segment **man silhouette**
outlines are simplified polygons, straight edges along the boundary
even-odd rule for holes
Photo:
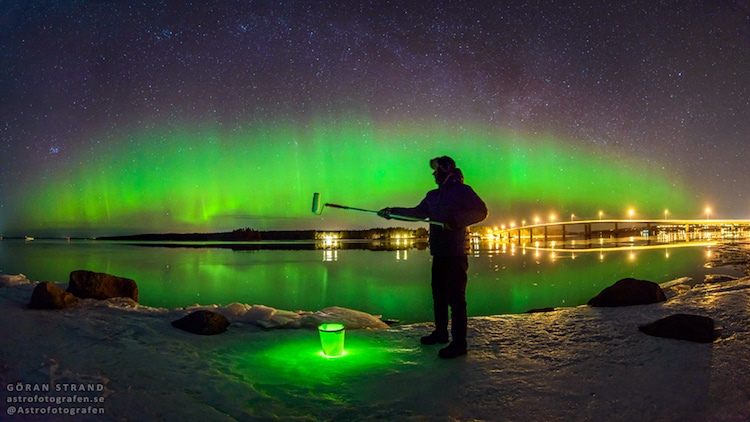
[[[456,166],[455,161],[447,155],[430,160],[430,164],[438,188],[428,192],[425,197],[417,206],[412,208],[392,207],[381,209],[377,214],[384,218],[389,218],[393,215],[425,219],[435,222],[442,222],[443,226],[431,225],[429,239],[432,262],[431,284],[432,288],[435,330],[430,334],[421,338],[421,343],[427,345],[449,343],[449,307],[451,315],[451,333],[452,340],[449,345],[438,352],[441,358],[454,358],[467,353],[467,313],[466,294],[468,263],[467,255],[468,249],[467,232],[470,225],[480,222],[486,218],[488,213],[485,204],[469,185],[464,184],[463,174]]]

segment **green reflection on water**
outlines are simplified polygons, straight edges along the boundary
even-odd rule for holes
[[[0,274],[25,273],[31,280],[67,282],[70,271],[81,269],[107,273],[134,279],[138,283],[141,303],[150,306],[174,308],[198,304],[228,304],[234,302],[265,305],[281,309],[314,311],[330,306],[341,306],[407,322],[432,321],[429,251],[412,249],[403,251],[335,250],[267,250],[234,252],[226,249],[141,247],[105,242],[83,241],[38,241],[30,242],[2,240],[0,244]],[[685,275],[700,279],[705,274],[706,246],[646,250],[617,250],[581,252],[518,249],[505,253],[482,250],[470,257],[470,276],[467,294],[469,313],[473,316],[523,312],[535,308],[575,306],[585,303],[604,288],[625,277],[633,277],[662,283]]]

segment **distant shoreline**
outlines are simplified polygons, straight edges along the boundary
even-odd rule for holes
[[[362,230],[275,230],[265,231],[250,229],[240,229],[229,232],[203,233],[161,233],[96,237],[96,240],[114,241],[159,242],[252,242],[275,241],[316,241],[332,236],[339,240],[360,240],[367,241],[388,239],[400,235],[408,234],[410,237],[427,238],[427,231],[423,229],[392,228],[377,228]]]
[[[50,238],[41,237],[34,240],[80,240],[114,242],[120,242],[134,246],[178,248],[210,248],[229,249],[237,251],[274,250],[315,250],[323,248],[382,250],[395,250],[412,248],[426,249],[428,233],[425,228],[411,229],[399,227],[359,230],[275,230],[265,231],[250,229],[239,229],[229,232],[199,233],[153,233],[117,236]],[[8,240],[24,240],[24,237],[4,237]],[[404,238],[409,238],[410,242],[401,244]],[[26,243],[34,241],[26,239]]]

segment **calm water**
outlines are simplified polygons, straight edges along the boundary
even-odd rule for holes
[[[0,274],[24,273],[30,280],[67,282],[70,271],[81,269],[107,273],[134,279],[139,285],[140,303],[151,306],[173,308],[196,304],[228,304],[234,302],[265,305],[288,310],[317,310],[333,305],[356,309],[405,322],[431,321],[432,317],[429,282],[430,260],[429,251],[416,249],[383,251],[348,249],[289,250],[269,249],[238,251],[224,248],[164,247],[148,247],[97,241],[5,240],[0,241]],[[662,282],[687,275],[700,280],[708,271],[703,268],[712,247],[706,245],[644,249],[625,247],[613,250],[582,252],[539,250],[508,245],[481,244],[469,258],[470,276],[467,297],[470,314],[474,316],[519,313],[535,308],[581,305],[605,287],[626,276]]]

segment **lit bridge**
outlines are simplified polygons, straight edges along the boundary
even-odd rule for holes
[[[525,241],[532,242],[536,239],[543,239],[546,244],[549,239],[560,239],[564,242],[568,240],[581,239],[588,240],[606,238],[616,239],[626,237],[651,237],[656,235],[669,237],[673,240],[679,239],[689,241],[694,238],[701,238],[705,234],[714,237],[718,235],[725,238],[742,238],[750,235],[750,219],[662,219],[658,220],[638,219],[596,219],[587,220],[555,221],[515,227],[506,227],[494,232],[496,236],[521,244]]]

